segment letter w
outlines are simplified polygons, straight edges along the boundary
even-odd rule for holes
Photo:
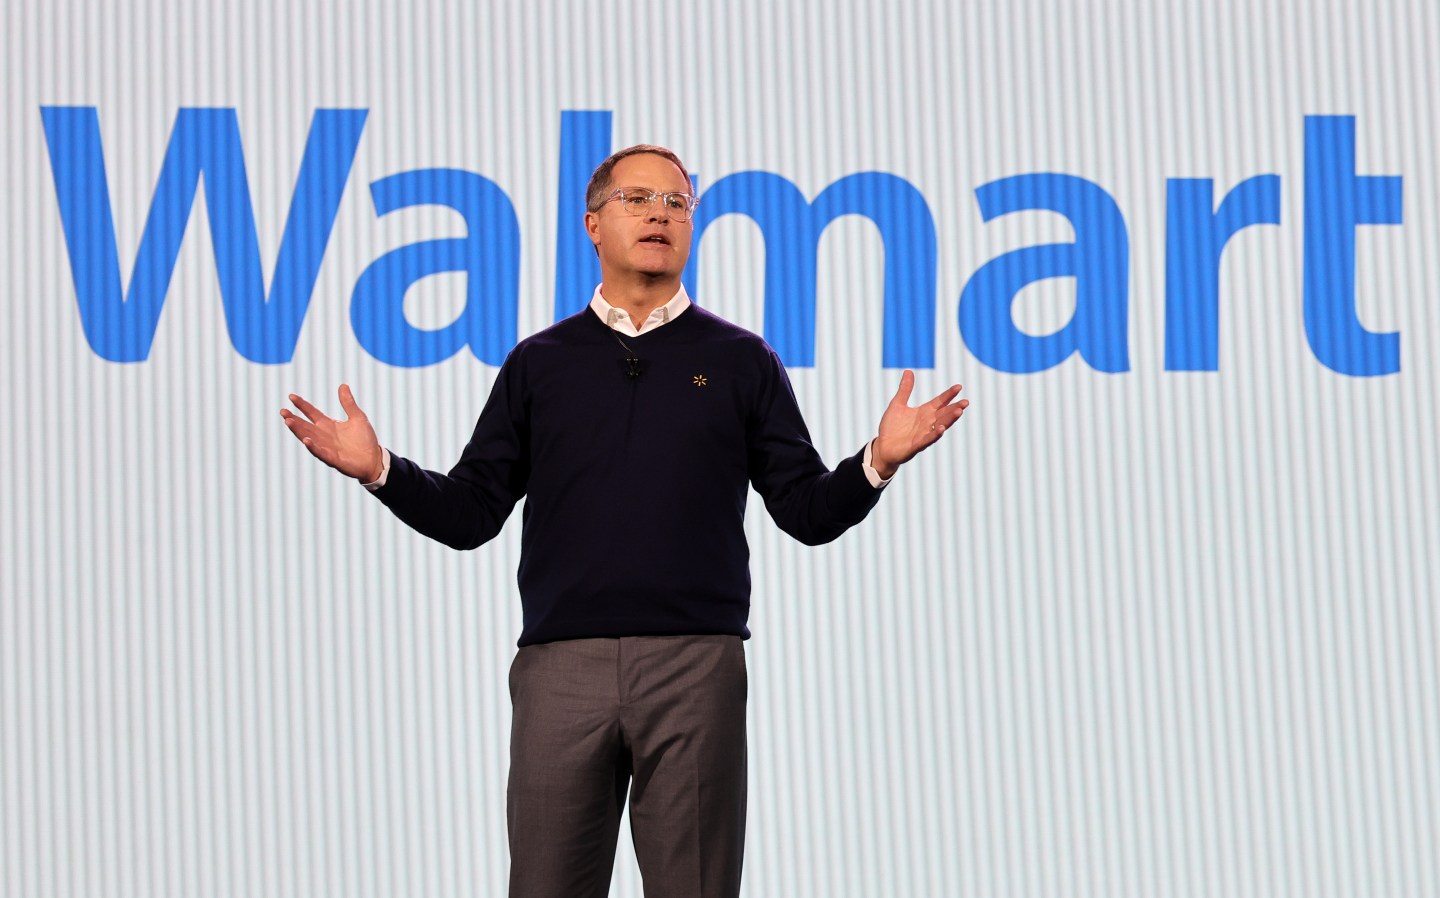
[[[268,296],[265,289],[251,199],[234,108],[183,108],[178,112],[147,216],[128,289],[122,288],[112,212],[97,113],[95,107],[41,107],[62,223],[68,248],[82,325],[88,343],[99,356],[114,362],[142,362],[149,354],[199,182],[203,176],[221,297],[231,342],[242,356],[257,363],[285,363],[292,357],[366,116],[367,110],[317,110],[313,116]]]

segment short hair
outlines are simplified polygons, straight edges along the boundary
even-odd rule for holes
[[[693,190],[688,171],[676,153],[659,145],[640,144],[617,151],[604,160],[595,170],[589,181],[586,192],[586,208],[588,212],[598,212],[613,190],[612,181],[613,170],[618,162],[627,157],[643,154],[657,155],[673,163],[682,173],[688,192]]]

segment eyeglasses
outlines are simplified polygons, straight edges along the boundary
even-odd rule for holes
[[[660,194],[645,188],[619,188],[606,198],[605,203],[619,198],[621,208],[631,215],[639,216],[649,214],[658,201],[666,215],[680,222],[688,221],[691,217],[698,200],[690,194],[674,192]]]

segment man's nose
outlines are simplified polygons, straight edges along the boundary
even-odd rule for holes
[[[655,201],[649,204],[649,210],[646,219],[647,221],[664,222],[668,222],[670,215],[670,211],[663,199],[657,197]]]

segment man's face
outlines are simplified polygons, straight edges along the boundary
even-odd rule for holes
[[[610,200],[596,212],[587,212],[585,219],[587,231],[598,252],[603,278],[607,280],[638,274],[660,278],[679,277],[688,259],[693,231],[692,221],[677,222],[660,202],[654,203],[641,215],[633,215],[621,208],[618,200]],[[658,193],[690,193],[691,187],[676,165],[663,157],[647,152],[621,159],[612,170],[611,190],[623,188],[645,188]]]

